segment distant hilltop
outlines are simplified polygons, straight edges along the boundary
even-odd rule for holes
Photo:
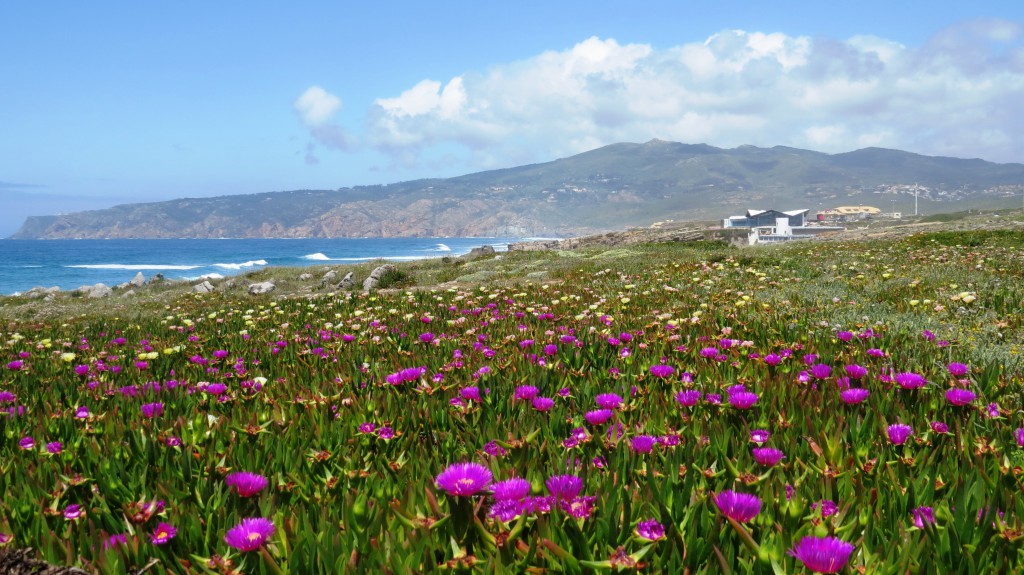
[[[814,212],[843,204],[873,204],[888,211],[891,203],[912,201],[915,193],[925,205],[948,202],[950,211],[969,205],[988,205],[1024,194],[1024,164],[994,164],[983,160],[925,156],[897,150],[870,148],[837,155],[780,146],[765,148],[744,145],[734,149],[653,140],[644,144],[620,143],[546,163],[483,172],[445,179],[425,179],[391,184],[324,190],[300,190],[120,205],[107,209],[28,218],[12,239],[125,238],[204,238],[574,236],[644,225],[663,220],[718,220],[750,206],[802,206]]]

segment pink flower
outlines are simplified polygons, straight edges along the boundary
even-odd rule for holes
[[[150,536],[151,543],[155,545],[162,545],[167,543],[176,536],[177,530],[174,526],[164,522],[159,522]]]

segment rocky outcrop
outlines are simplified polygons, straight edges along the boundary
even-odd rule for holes
[[[192,291],[195,293],[203,294],[213,292],[215,288],[212,283],[207,280],[205,280],[200,283],[193,286]]]
[[[482,245],[484,246],[475,247],[470,250],[464,257],[468,259],[472,259],[484,256],[496,254],[494,247],[490,245]]]
[[[270,281],[256,283],[248,285],[248,293],[255,296],[268,294],[272,292],[276,289],[276,285]]]
[[[58,286],[54,286],[47,288],[40,286],[32,288],[21,294],[22,296],[30,299],[34,299],[43,297],[44,298],[60,292],[60,288]]]
[[[392,264],[385,264],[374,269],[368,277],[364,280],[363,287],[363,291],[369,291],[378,287],[380,280],[386,273],[395,271],[399,268]]]
[[[93,299],[105,298],[110,296],[114,291],[108,286],[102,283],[98,283],[91,286],[82,286],[76,289],[74,293]]]
[[[354,273],[349,271],[336,286],[338,289],[345,290],[349,290],[353,288],[355,284]]]

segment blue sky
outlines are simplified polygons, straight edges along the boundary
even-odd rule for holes
[[[0,238],[14,232],[25,216],[174,198],[394,182],[551,160],[615,142],[661,139],[726,147],[788,145],[832,153],[873,145],[1002,162],[1024,161],[1024,3],[979,1],[741,2],[572,1],[343,3],[342,2],[172,2],[8,3],[0,19],[0,216]]]

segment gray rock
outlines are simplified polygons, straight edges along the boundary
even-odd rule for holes
[[[466,258],[474,258],[483,256],[487,255],[491,255],[495,253],[495,249],[490,245],[483,245],[483,246],[472,248],[468,254],[466,254]]]
[[[369,291],[377,287],[381,277],[388,272],[397,270],[396,266],[392,264],[385,264],[373,270],[363,283],[363,291]]]
[[[336,271],[330,270],[322,277],[320,282],[321,286],[324,286],[331,282],[335,280],[337,275]]]
[[[270,281],[256,283],[248,285],[248,293],[251,295],[262,295],[270,293],[276,289],[276,285]]]
[[[355,281],[353,272],[348,272],[343,278],[337,285],[337,289],[347,290],[351,289],[355,286]]]
[[[141,271],[133,277],[134,278],[127,283],[134,287],[142,287],[145,283],[145,278]]]
[[[122,298],[129,297],[133,297],[137,295],[134,289],[129,289],[121,295]]]
[[[101,282],[89,287],[85,295],[89,298],[96,299],[109,297],[112,293],[112,289]]]
[[[158,283],[164,280],[165,278],[163,274],[161,273],[157,273],[150,279],[150,283]]]
[[[48,288],[37,286],[28,290],[21,295],[27,298],[33,299],[37,298],[44,297],[58,293],[61,289],[59,287],[55,286]]]
[[[56,293],[48,293],[43,299],[44,302],[51,302],[55,300],[56,298]]]
[[[193,286],[192,291],[195,293],[207,293],[214,292],[215,288],[208,280],[204,280],[204,281],[200,283]]]
[[[299,280],[302,281],[307,281],[313,278],[312,274],[308,273],[304,273],[299,276]]]

